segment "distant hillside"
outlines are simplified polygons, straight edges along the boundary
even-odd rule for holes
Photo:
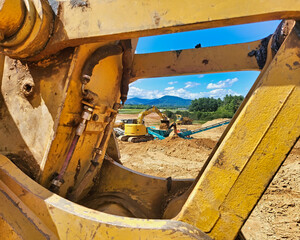
[[[150,99],[132,98],[127,100],[126,103],[128,105],[150,105],[161,106],[184,107],[189,106],[191,102],[191,100],[178,97],[174,96],[163,96],[163,97],[156,99]]]
[[[134,98],[130,98],[132,99],[127,99],[126,104],[127,105],[148,105],[148,102],[152,101],[152,99],[148,99]]]

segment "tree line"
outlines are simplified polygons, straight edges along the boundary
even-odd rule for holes
[[[218,99],[212,98],[199,98],[192,101],[189,107],[189,111],[179,111],[173,112],[168,110],[164,112],[169,118],[176,119],[176,114],[179,114],[185,117],[189,117],[195,120],[201,120],[206,121],[218,118],[232,118],[235,113],[242,102],[244,98],[243,96],[238,96],[226,95],[223,100],[219,98]]]

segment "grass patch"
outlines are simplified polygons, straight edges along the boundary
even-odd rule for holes
[[[203,124],[207,122],[206,120],[193,120],[193,124]]]
[[[141,112],[142,111],[144,110],[142,109],[120,109],[119,112],[119,114],[137,114]]]

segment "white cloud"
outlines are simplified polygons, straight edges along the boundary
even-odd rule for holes
[[[204,97],[222,98],[226,96],[227,94],[230,95],[241,95],[237,93],[230,89],[216,89],[206,92],[198,92],[194,93],[189,91],[185,88],[182,88],[176,89],[172,87],[167,88],[162,91],[158,90],[147,90],[139,88],[132,86],[130,86],[128,96],[128,98],[139,97],[139,98],[150,99],[159,98],[166,95],[176,96],[187,99],[192,99]]]
[[[172,81],[167,83],[170,85],[172,85],[178,83],[178,81]]]
[[[242,94],[239,94],[230,89],[215,89],[213,90],[212,90],[208,92],[207,93],[207,97],[219,98],[223,98],[224,97],[227,95],[230,95],[237,96]]]
[[[189,91],[184,88],[178,88],[180,89],[176,89],[166,92],[168,93],[164,92],[164,95],[169,95],[176,96],[187,99],[192,99],[204,97],[222,98],[225,97],[227,95],[241,95],[237,93],[230,89],[216,89],[206,92],[199,92],[193,93]]]
[[[190,88],[200,85],[200,83],[195,82],[191,82],[189,81],[184,84],[187,85],[183,88]]]
[[[201,78],[202,78],[206,75],[203,74],[201,74],[196,77]]]
[[[223,81],[219,81],[218,83],[214,84],[215,83],[210,83],[207,85],[207,89],[218,89],[230,87],[234,84],[232,83],[234,83],[238,81],[238,78],[234,78],[232,79],[227,79]]]
[[[198,98],[203,95],[200,93],[192,93],[187,90],[183,88],[178,88],[180,89],[175,89],[171,91],[167,92],[167,95],[175,96],[187,99],[193,99]]]
[[[174,89],[174,87],[169,87],[165,88],[165,91],[169,91]]]
[[[159,98],[163,96],[164,96],[164,94],[158,90],[147,90],[139,88],[132,86],[129,87],[128,98],[138,97],[139,98],[150,99]]]

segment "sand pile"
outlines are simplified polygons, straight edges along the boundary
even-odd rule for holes
[[[207,131],[198,133],[194,135],[193,136],[193,137],[198,138],[209,138],[215,141],[219,141],[218,140],[228,125],[224,125]],[[205,123],[200,127],[206,127],[210,125],[212,125],[226,120],[230,120],[227,118],[223,119],[216,119]],[[191,126],[190,128],[195,129],[195,126]]]
[[[163,140],[157,140],[132,144],[127,142],[119,142],[122,157],[121,160],[125,166],[144,173],[162,177],[168,177],[170,176],[180,178],[189,178],[196,177],[202,166],[216,143],[216,141],[204,138],[202,139],[194,139],[188,140],[176,137],[170,137]]]
[[[135,145],[125,142],[119,142],[121,148],[123,153],[129,155],[133,156],[137,153],[157,152],[158,151],[168,156],[177,157],[183,159],[195,160],[197,158],[197,154],[205,152],[210,152],[217,142],[207,138],[199,139],[192,139],[188,140],[177,137],[170,137],[163,140],[156,140],[147,142],[143,142],[134,144]]]

